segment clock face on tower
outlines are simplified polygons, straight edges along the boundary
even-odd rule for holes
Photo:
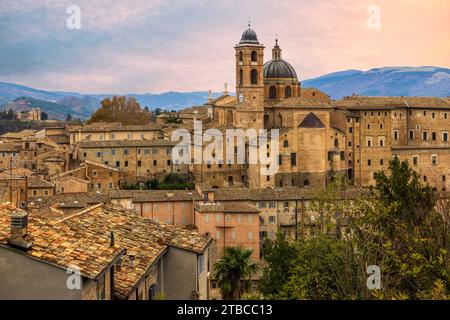
[[[244,96],[243,93],[240,93],[239,96],[239,101],[241,104],[244,100]]]

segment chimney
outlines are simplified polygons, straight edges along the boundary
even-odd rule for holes
[[[14,246],[18,247],[22,249],[28,249],[32,246],[32,242],[25,239],[27,234],[28,218],[28,212],[18,210],[11,213],[11,233],[10,244]]]
[[[115,240],[114,231],[110,231],[110,245],[111,247],[115,246]]]

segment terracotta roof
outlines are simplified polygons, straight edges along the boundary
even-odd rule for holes
[[[35,134],[36,130],[23,130],[19,132],[9,132],[2,135],[0,137],[4,138],[15,139],[21,139]]]
[[[277,108],[291,108],[312,109],[331,109],[334,107],[329,103],[327,102],[308,99],[302,98],[288,98],[290,99],[286,99],[279,103],[274,106]]]
[[[373,109],[383,109],[406,108],[448,109],[450,109],[450,103],[448,99],[435,97],[404,97],[362,96],[350,96],[333,102],[333,105],[344,108],[368,110]]]
[[[54,186],[55,185],[38,177],[34,176],[30,176],[28,179],[27,183],[29,188],[53,188]]]
[[[19,152],[21,149],[21,147],[15,143],[8,143],[2,142],[4,143],[0,143],[0,152]]]
[[[97,123],[93,123],[80,127],[73,127],[69,129],[69,132],[79,132],[77,131],[86,132],[99,132],[120,131],[156,131],[161,130],[161,127],[155,124],[139,125],[121,125],[120,123],[110,122],[99,122]]]
[[[103,168],[107,170],[118,172],[122,171],[116,167],[114,167],[98,162],[87,159],[85,159],[84,162],[86,164],[95,166]]]
[[[81,224],[68,223],[64,222],[60,223],[30,214],[29,216],[27,241],[32,241],[32,247],[25,251],[16,251],[39,260],[65,269],[71,266],[78,266],[82,275],[91,279],[96,279],[100,276],[124,253],[122,249],[117,246],[110,246],[109,233],[94,233],[90,232]],[[13,212],[21,210],[8,206],[4,206],[0,208],[0,245],[9,247],[10,231],[11,226],[10,216]]]
[[[72,214],[60,219],[58,223],[79,227],[93,234],[109,234],[113,230],[115,241],[115,245],[126,250],[126,254],[123,258],[121,269],[116,268],[115,277],[115,290],[121,297],[126,297],[158,261],[161,255],[166,251],[168,245],[198,253],[202,253],[208,246],[212,240],[195,232],[158,222],[154,222],[140,216],[131,210],[127,210],[120,206],[111,204],[104,204],[91,207],[78,213]]]
[[[82,141],[75,143],[81,148],[112,148],[117,147],[115,148],[126,147],[171,147],[177,144],[177,142],[173,142],[169,140],[159,139],[154,139],[150,140],[120,140],[98,141]]]
[[[108,192],[111,199],[118,198],[132,198],[134,202],[154,202],[177,201],[184,201],[201,200],[201,197],[193,190],[117,190]]]
[[[1,172],[0,173],[0,179],[10,179],[12,174],[13,179],[14,178],[21,178],[28,177],[34,174],[32,170],[26,168],[18,167],[19,168],[14,168],[11,170],[8,169]]]

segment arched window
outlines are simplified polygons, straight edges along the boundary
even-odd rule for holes
[[[277,118],[278,118],[278,123],[277,123],[279,127],[282,127],[283,126],[283,122],[281,114],[279,114]]]
[[[252,69],[251,72],[251,84],[258,84],[258,73],[256,69]]]
[[[292,95],[292,90],[290,86],[287,86],[285,89],[285,98],[290,98]]]
[[[270,116],[267,114],[265,114],[264,117],[264,126],[269,126],[270,124]]]
[[[305,185],[303,186],[309,186],[310,185],[310,181],[307,179],[305,179],[303,184]]]
[[[257,53],[256,51],[252,51],[251,56],[251,61],[253,62],[257,62]]]
[[[240,69],[239,74],[239,84],[242,85],[243,85],[243,71],[244,70]]]
[[[243,53],[241,50],[239,53],[239,61],[242,62],[243,62]]]
[[[285,148],[290,146],[289,145],[289,144],[287,140],[285,140],[283,144],[283,145]]]
[[[269,91],[269,99],[277,99],[277,91],[275,86],[270,86]]]
[[[339,147],[339,143],[338,139],[335,139],[334,141],[334,145],[337,149]]]

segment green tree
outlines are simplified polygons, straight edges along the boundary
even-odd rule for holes
[[[226,247],[223,255],[213,266],[216,276],[217,284],[220,289],[223,300],[235,300],[240,299],[242,294],[248,290],[251,278],[259,269],[259,265],[251,259],[252,251],[241,247]]]
[[[294,243],[286,240],[286,236],[279,232],[276,237],[276,241],[266,241],[264,252],[264,259],[268,265],[264,268],[260,282],[260,290],[265,298],[269,298],[276,297],[280,292],[288,281],[294,268],[297,256],[297,251]]]

